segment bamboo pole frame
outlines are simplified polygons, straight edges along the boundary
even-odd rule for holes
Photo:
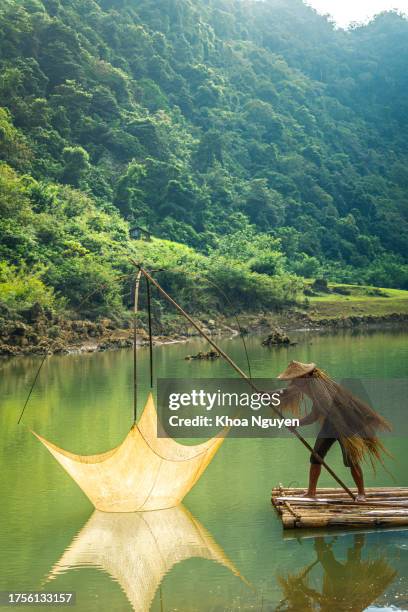
[[[139,270],[136,277],[135,282],[134,293],[133,316],[133,411],[134,423],[136,423],[137,417],[137,350],[137,320],[138,308],[139,296],[140,282],[142,274],[142,270]]]

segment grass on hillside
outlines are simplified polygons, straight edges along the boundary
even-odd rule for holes
[[[401,314],[408,314],[408,291],[396,289],[382,288],[367,286],[361,286],[336,283],[328,283],[329,293],[313,290],[316,295],[308,296],[309,307],[308,312],[311,318],[338,318],[344,316],[354,316],[369,315],[380,316],[389,315],[394,313]],[[309,289],[311,289],[312,280],[307,283]],[[336,292],[336,290],[344,291],[347,295]]]

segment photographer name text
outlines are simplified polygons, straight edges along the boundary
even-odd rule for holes
[[[197,427],[201,428],[208,427],[258,427],[263,429],[274,428],[280,429],[283,427],[299,427],[299,419],[293,418],[267,418],[257,415],[253,415],[249,418],[243,417],[229,417],[225,415],[218,415],[214,417],[199,415],[190,418],[171,415],[168,420],[170,427]]]

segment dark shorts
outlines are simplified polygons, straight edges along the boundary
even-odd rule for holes
[[[343,462],[346,467],[352,467],[353,463],[348,455],[346,450],[340,439],[339,435],[334,427],[328,419],[326,419],[323,424],[316,440],[314,447],[314,450],[323,460],[327,453],[336,441],[338,441],[342,450]],[[317,464],[321,463],[312,453],[309,460],[313,464]]]
[[[343,458],[343,462],[345,466],[351,468],[353,464],[347,452],[339,438],[333,437],[334,438],[318,437],[316,440],[314,447],[314,451],[323,459],[324,459],[327,453],[336,441],[338,441],[340,445],[342,452]],[[310,459],[310,463],[315,464],[322,463],[311,453]]]

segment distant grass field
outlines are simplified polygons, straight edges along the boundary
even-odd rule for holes
[[[380,316],[389,315],[394,313],[401,314],[408,314],[408,291],[395,289],[373,287],[369,286],[362,286],[334,283],[328,283],[328,288],[331,292],[326,292],[313,290],[314,295],[306,296],[309,303],[308,315],[312,318],[338,318],[340,317],[368,315]],[[308,289],[312,290],[312,280],[308,284]],[[348,294],[346,295],[339,292],[339,290]]]

